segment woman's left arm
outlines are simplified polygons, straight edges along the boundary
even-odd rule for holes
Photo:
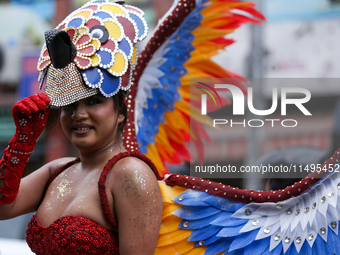
[[[139,159],[135,158],[126,158],[119,161],[114,168],[113,175],[114,184],[112,188],[114,199],[114,209],[118,222],[119,250],[121,255],[132,254],[149,255],[154,254],[159,234],[160,225],[162,216],[162,195],[156,177],[148,165]]]

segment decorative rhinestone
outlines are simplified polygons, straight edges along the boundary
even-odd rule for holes
[[[199,243],[199,246],[203,246],[204,245],[204,241],[199,241],[198,245]]]
[[[337,226],[337,222],[336,221],[332,221],[330,225],[332,229],[335,229]]]
[[[308,236],[308,240],[310,241],[313,240],[314,236],[315,235],[311,234]]]
[[[340,183],[338,183],[337,188],[340,189]]]
[[[292,209],[291,208],[287,210],[286,209],[286,214],[289,215],[292,213]]]
[[[185,196],[181,195],[178,200],[181,201],[185,198],[183,197]]]
[[[333,197],[334,196],[334,192],[332,191],[328,193],[329,198],[330,197]]]
[[[259,221],[255,219],[255,220],[252,221],[252,225],[255,226],[257,226],[259,222]]]
[[[286,236],[284,241],[285,243],[289,243],[290,241],[290,237]]]
[[[281,210],[282,209],[282,205],[278,204],[276,205],[276,209]]]
[[[251,210],[249,208],[245,210],[245,214],[248,215],[252,214],[251,213]]]
[[[309,207],[306,207],[304,210],[305,213],[308,213],[309,211]]]
[[[271,233],[269,232],[271,231],[269,227],[265,227],[267,228],[263,228],[265,229],[263,230],[265,234]]]
[[[186,220],[183,224],[184,227],[187,228],[189,227],[189,222],[187,221]]]
[[[295,215],[299,215],[300,211],[300,209],[297,209],[295,213]]]
[[[324,227],[320,229],[320,232],[323,236],[326,232],[326,229]]]
[[[296,243],[299,244],[301,241],[301,237],[297,237],[296,239]]]
[[[321,203],[324,203],[326,201],[326,197],[324,195],[321,199]]]
[[[12,157],[11,162],[14,164],[18,164],[19,163],[19,159],[16,157]]]
[[[313,207],[311,208],[315,209],[317,204],[315,201],[313,204]]]
[[[280,239],[280,235],[278,234],[277,233],[274,237],[274,240],[277,241]]]

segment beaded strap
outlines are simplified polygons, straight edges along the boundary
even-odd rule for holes
[[[340,162],[340,149],[334,153],[332,157],[327,160],[322,166],[312,173],[298,182],[281,190],[267,191],[263,191],[245,190],[203,179],[190,176],[172,174],[166,177],[164,181],[167,185],[188,188],[201,191],[237,202],[244,203],[249,203],[254,202],[258,203],[283,201],[292,197],[300,195],[329,173],[333,171],[332,168]]]
[[[138,152],[134,151],[135,152],[126,152],[118,154],[111,158],[105,166],[101,174],[98,184],[99,191],[101,203],[104,214],[106,218],[113,227],[116,228],[118,227],[118,223],[116,219],[114,217],[109,205],[106,193],[106,187],[105,185],[107,176],[109,172],[118,161],[123,158],[130,156],[139,158],[147,164],[148,164],[151,169],[154,173],[157,179],[157,180],[161,180],[161,178],[155,166],[150,159],[143,155]]]

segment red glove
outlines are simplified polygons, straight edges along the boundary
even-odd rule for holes
[[[0,192],[3,196],[0,200],[0,204],[9,204],[14,202],[19,188],[21,178],[28,159],[33,151],[39,137],[46,125],[50,109],[49,105],[50,101],[49,97],[43,93],[38,93],[40,94],[30,96],[21,100],[14,105],[12,109],[12,113],[16,128],[16,132],[10,141],[8,147],[5,149],[4,154],[0,162],[0,186],[3,180],[4,182],[4,189],[0,188]]]

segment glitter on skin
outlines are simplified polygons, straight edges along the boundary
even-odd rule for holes
[[[57,198],[62,200],[63,202],[63,197],[67,196],[65,195],[70,195],[71,193],[71,185],[73,182],[74,181],[70,181],[66,179],[62,179],[64,180],[61,180],[57,187],[58,191]]]
[[[137,198],[141,198],[142,196],[141,191],[144,191],[149,197],[149,195],[153,196],[157,191],[158,190],[154,190],[149,192],[147,185],[147,180],[146,182],[145,176],[141,175],[139,171],[135,169],[132,175],[125,175],[125,185],[126,197],[130,196],[128,195],[132,195]],[[140,220],[147,219],[149,219],[153,214],[156,201],[154,198],[152,201],[148,202],[147,206],[147,210],[144,212],[144,216],[142,217],[138,217],[134,220],[137,225]],[[130,190],[132,194],[128,194]],[[145,229],[148,229],[147,225]],[[148,173],[148,175],[152,175],[150,174]],[[137,168],[138,170],[138,165]]]
[[[52,208],[54,207],[52,207],[50,202],[47,202],[45,206],[47,208],[45,209],[49,211],[54,209]]]

